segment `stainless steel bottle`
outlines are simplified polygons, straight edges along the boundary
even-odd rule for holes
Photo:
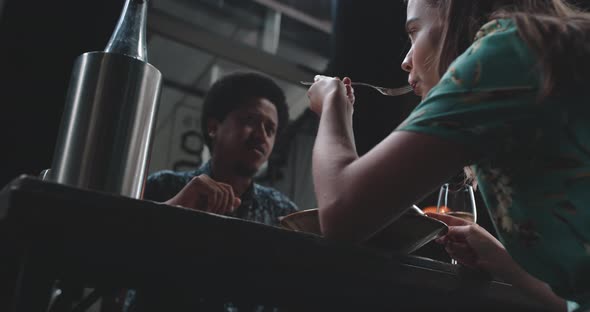
[[[124,9],[114,32],[104,51],[85,53],[77,58],[72,74],[50,174],[50,180],[77,187],[114,193],[134,198],[141,198],[149,160],[149,156],[161,86],[161,73],[153,66],[147,63],[146,32],[147,0],[127,0]]]

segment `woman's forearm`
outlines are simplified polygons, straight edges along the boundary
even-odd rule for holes
[[[331,193],[333,183],[348,165],[358,158],[355,145],[352,124],[352,106],[347,103],[339,103],[334,101],[332,97],[327,97],[324,104],[319,127],[313,151],[313,168],[314,180],[316,184],[316,189],[320,191],[318,200],[321,202],[326,198],[333,198],[335,194]]]
[[[358,157],[356,150],[352,125],[352,118],[353,110],[352,105],[345,103],[340,103],[333,100],[333,97],[327,97],[323,106],[322,114],[316,140],[315,150],[320,153],[334,153],[334,158],[344,164],[352,161]]]
[[[342,202],[346,200],[341,196],[346,193],[345,184],[348,180],[343,178],[347,167],[357,159],[358,155],[356,151],[352,126],[352,105],[334,101],[333,97],[326,97],[323,106],[321,119],[313,151],[313,167],[314,185],[319,207],[322,209],[337,206],[342,207]]]
[[[326,238],[357,242],[361,242],[369,238],[404,213],[411,205],[465,165],[467,154],[462,146],[429,135],[403,131],[394,132],[360,158],[356,152],[352,124],[354,93],[345,79],[344,88],[341,82],[334,79],[320,79],[312,86],[308,94],[312,110],[322,116],[313,152],[313,169],[314,185],[319,207],[320,226]]]
[[[567,304],[565,300],[554,293],[550,286],[521,269],[519,271],[514,277],[506,281],[513,285],[513,287],[520,289],[531,298],[538,302],[543,306],[547,307],[551,311],[567,311]]]

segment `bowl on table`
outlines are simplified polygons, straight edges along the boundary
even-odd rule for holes
[[[416,212],[415,208],[409,210],[389,225],[377,233],[367,241],[363,245],[401,253],[410,253],[418,249],[432,240],[444,234],[448,231],[447,225],[443,222]],[[313,234],[322,236],[319,220],[318,209],[316,208],[296,212],[280,218],[280,223],[282,227],[295,231]]]

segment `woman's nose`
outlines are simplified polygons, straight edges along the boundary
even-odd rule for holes
[[[409,73],[412,69],[412,49],[410,49],[406,55],[401,65],[402,70],[403,70]]]

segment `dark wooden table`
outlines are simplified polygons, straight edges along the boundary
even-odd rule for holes
[[[270,305],[301,311],[486,310],[542,310],[509,285],[491,280],[487,275],[458,266],[413,256],[394,254],[383,251],[329,241],[318,237],[242,220],[99,192],[78,189],[23,176],[4,187],[0,194],[0,261],[2,296],[0,311],[45,311],[52,283],[56,280],[98,289],[109,290],[124,288],[162,288],[178,290],[186,295],[197,294],[202,297]]]

